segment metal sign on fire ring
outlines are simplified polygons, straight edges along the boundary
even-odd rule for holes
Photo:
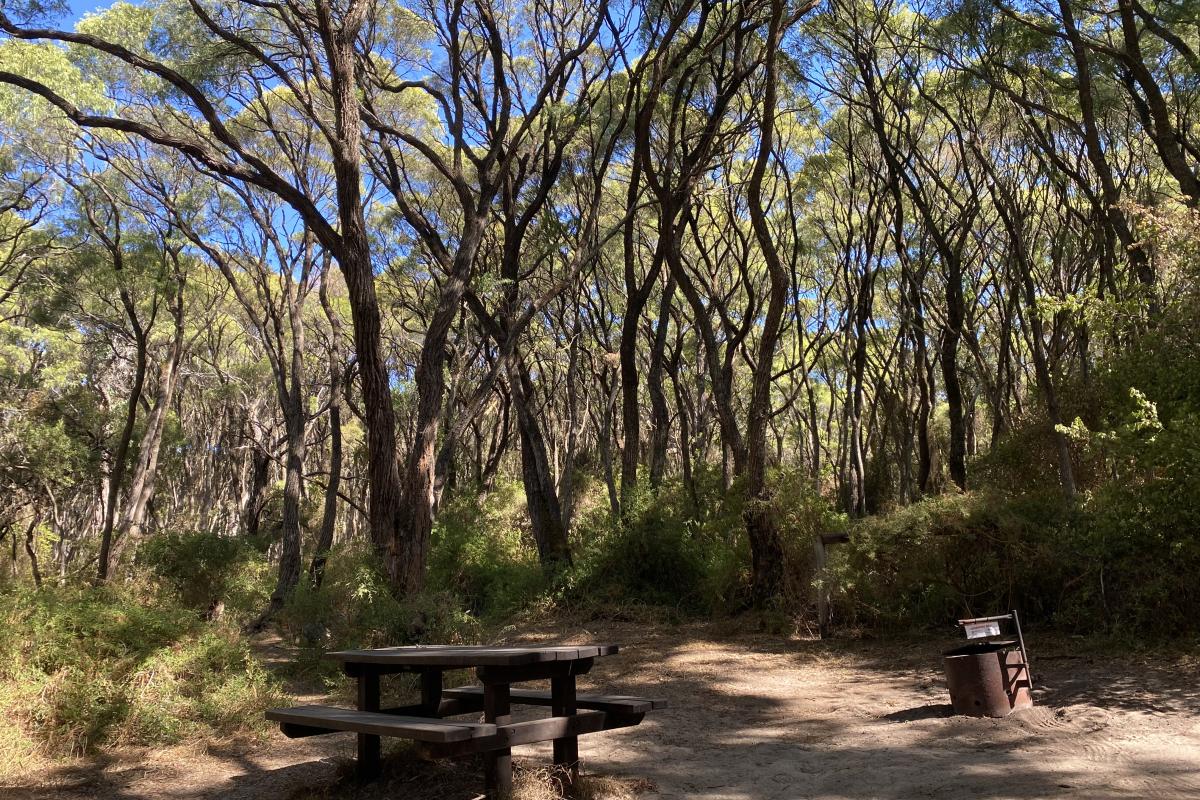
[[[976,639],[997,636],[1001,634],[999,621],[985,621],[987,622],[967,623],[964,626],[965,632],[967,639]]]

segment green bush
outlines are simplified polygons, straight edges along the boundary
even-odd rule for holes
[[[576,568],[563,595],[567,602],[578,605],[621,606],[629,603],[659,606],[690,613],[714,612],[743,601],[748,580],[749,550],[741,517],[740,492],[722,493],[719,471],[702,469],[696,476],[696,499],[692,498],[680,481],[666,481],[655,496],[645,486],[626,512],[628,524],[614,518],[606,507],[597,506],[592,513],[579,520],[575,536]]]
[[[816,491],[810,474],[794,469],[782,469],[771,476],[773,496],[772,506],[777,519],[787,561],[784,605],[795,610],[803,610],[815,603],[814,582],[818,577],[814,572],[814,546],[819,535],[843,532],[848,524],[845,514],[834,510],[830,502]]]
[[[1014,499],[993,491],[934,496],[884,516],[862,519],[850,528],[850,543],[834,548],[831,560],[834,587],[843,618],[856,624],[909,628],[947,625],[959,617],[993,612],[1016,605],[1028,617],[1047,618],[1056,608],[1055,588],[1078,559],[1070,554],[1071,545],[1059,535],[1074,513],[1057,495],[1030,495]]]
[[[330,555],[321,587],[317,589],[303,579],[280,613],[279,621],[285,635],[301,647],[301,667],[328,673],[332,665],[321,657],[326,650],[356,647],[394,646],[427,642],[446,643],[472,642],[478,640],[479,622],[463,609],[460,602],[449,593],[436,591],[399,600],[392,592],[373,553],[363,544],[335,547]]]
[[[628,527],[619,524],[599,525],[592,528],[588,549],[577,556],[580,564],[572,586],[572,595],[577,599],[608,603],[633,602],[695,610],[704,605],[707,573],[705,568],[706,554],[699,541],[697,526],[669,516],[658,506],[646,510]]]
[[[273,584],[273,571],[265,556],[265,540],[240,537],[230,537],[208,532],[158,532],[140,545],[137,560],[170,589],[184,605],[202,612],[210,612],[221,602],[239,621],[259,612],[267,604]]]
[[[986,452],[973,459],[970,465],[970,485],[976,489],[1003,494],[1029,487],[1056,486],[1059,481],[1055,435],[1053,427],[1042,416],[1021,421],[1017,427],[998,438]],[[1073,453],[1073,462],[1078,463],[1077,453]]]
[[[1158,406],[1140,391],[1131,390],[1121,423],[1105,432],[1091,432],[1077,424],[1072,433],[1091,449],[1101,453],[1114,478],[1088,494],[1080,523],[1069,532],[1074,545],[1092,568],[1062,613],[1073,622],[1090,615],[1100,615],[1107,627],[1138,635],[1149,633],[1167,635],[1200,631],[1200,593],[1195,576],[1200,573],[1200,432],[1200,414],[1176,408],[1172,418],[1161,419]]]
[[[4,625],[0,635],[0,708],[20,733],[0,738],[0,748],[15,749],[9,756],[41,752],[48,755],[79,754],[107,745],[174,743],[191,739],[263,730],[262,710],[283,700],[281,690],[233,628],[203,623],[194,611],[160,594],[137,595],[121,587],[47,586],[39,590],[15,585],[3,589]]]
[[[447,500],[440,509],[432,535],[428,566],[428,583],[461,599],[473,615],[497,618],[508,616],[529,605],[548,589],[548,582],[540,565],[536,546],[527,527],[523,496],[519,483],[503,483],[482,499],[473,492]]]
[[[1157,474],[1136,482],[1110,484],[1081,496],[1076,504],[1065,501],[1056,489],[1013,496],[991,491],[933,497],[886,516],[862,520],[852,527],[851,543],[834,550],[834,583],[843,619],[863,625],[895,627],[945,626],[958,617],[1018,608],[1026,619],[1081,633],[1117,633],[1143,639],[1199,633],[1200,593],[1194,576],[1200,573],[1200,510],[1195,502],[1200,485],[1195,471]]]

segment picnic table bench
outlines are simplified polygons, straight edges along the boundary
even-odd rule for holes
[[[578,736],[640,724],[645,714],[667,706],[663,700],[620,695],[577,694],[576,677],[589,671],[598,657],[617,654],[617,645],[532,647],[422,646],[336,651],[325,656],[342,662],[344,671],[357,679],[357,710],[316,705],[268,710],[267,719],[278,722],[283,733],[292,738],[341,732],[358,734],[358,775],[369,780],[379,773],[381,736],[417,741],[426,756],[441,758],[483,753],[485,762],[485,786],[489,797],[506,797],[512,790],[511,747],[552,740],[554,764],[563,770],[564,784],[571,785],[578,779]],[[421,680],[421,702],[396,708],[380,708],[380,676],[402,672],[416,673]],[[481,685],[443,688],[443,672],[473,667]],[[512,705],[549,706],[551,717],[514,723],[511,718]],[[550,691],[511,688],[514,683],[549,679]],[[483,713],[483,723],[447,718]]]

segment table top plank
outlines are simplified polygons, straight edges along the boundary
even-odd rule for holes
[[[616,644],[571,646],[478,646],[426,645],[335,651],[326,653],[325,657],[349,664],[373,664],[377,665],[443,667],[518,666],[557,661],[574,661],[616,654],[619,649]]]

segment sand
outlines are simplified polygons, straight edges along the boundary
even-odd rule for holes
[[[1085,641],[1030,637],[1036,686],[1035,707],[1000,720],[951,717],[940,669],[939,651],[954,640],[836,640],[820,642],[741,633],[728,624],[674,627],[595,623],[510,637],[512,641],[616,641],[623,653],[599,660],[580,688],[667,698],[671,706],[636,727],[582,738],[580,748],[585,771],[617,779],[595,787],[598,796],[722,800],[831,800],[941,798],[1106,798],[1200,799],[1200,660],[1186,655],[1117,655],[1091,651]],[[347,779],[354,738],[345,735],[289,740],[277,734],[261,741],[235,741],[202,747],[122,751],[39,774],[0,789],[0,796],[23,800],[94,797],[118,800],[211,800],[335,798],[475,798],[482,782],[476,764],[398,765],[382,784],[360,788]],[[517,749],[519,762],[534,767],[550,758],[548,744]]]

